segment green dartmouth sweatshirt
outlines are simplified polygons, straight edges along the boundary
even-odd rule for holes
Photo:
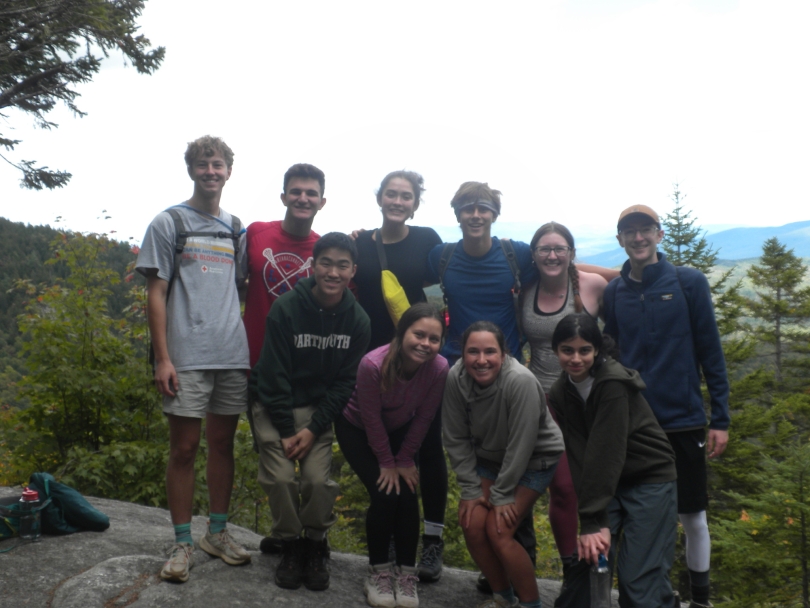
[[[251,372],[250,385],[251,393],[268,410],[271,421],[283,438],[295,435],[293,408],[314,404],[317,409],[308,428],[317,437],[329,428],[349,400],[355,385],[357,368],[365,352],[370,339],[370,323],[368,317],[347,288],[339,305],[327,311],[320,308],[312,293],[316,280],[311,277],[298,281],[294,289],[280,296],[273,305],[267,317],[264,342],[259,361]]]

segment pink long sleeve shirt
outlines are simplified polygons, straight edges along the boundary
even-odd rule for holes
[[[408,467],[414,466],[414,458],[441,404],[446,380],[449,369],[446,359],[439,354],[433,361],[421,365],[414,377],[406,381],[400,381],[390,390],[385,393],[380,392],[382,363],[389,349],[389,344],[369,352],[362,360],[358,368],[356,388],[343,412],[344,417],[355,426],[366,431],[369,444],[381,468]],[[393,455],[387,435],[408,423],[412,421],[398,454]]]

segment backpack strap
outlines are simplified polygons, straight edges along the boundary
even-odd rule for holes
[[[443,279],[451,258],[458,243],[446,243],[443,247],[438,266],[439,284],[442,291],[444,304],[447,308],[448,301],[444,284]]]
[[[234,254],[235,273],[237,284],[242,283],[246,278],[243,267],[239,262],[240,244],[240,238],[243,232],[246,232],[240,219],[236,215],[231,215],[232,221],[232,232],[230,236],[233,242]]]
[[[186,231],[180,212],[174,208],[170,208],[166,210],[170,215],[173,221],[175,230],[175,257],[171,276],[169,280],[166,295],[167,302],[174,282],[179,273],[182,255],[184,249],[189,235]]]
[[[513,243],[508,239],[499,239],[501,245],[514,278],[514,282],[512,290],[516,313],[519,318],[519,302],[522,286],[520,280],[520,270],[517,261]]]

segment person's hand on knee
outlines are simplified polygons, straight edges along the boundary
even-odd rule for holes
[[[488,510],[488,503],[483,496],[472,500],[459,500],[459,521],[463,529],[468,529],[470,524],[473,513],[476,507],[482,507]]]

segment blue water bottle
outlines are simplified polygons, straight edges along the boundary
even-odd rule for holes
[[[610,608],[611,604],[611,579],[607,560],[605,554],[599,554],[597,563],[592,565],[590,573],[590,604],[591,608]]]
[[[20,501],[21,505],[20,526],[20,538],[34,542],[40,541],[41,531],[40,508],[41,504],[37,491],[26,487],[22,494]]]

